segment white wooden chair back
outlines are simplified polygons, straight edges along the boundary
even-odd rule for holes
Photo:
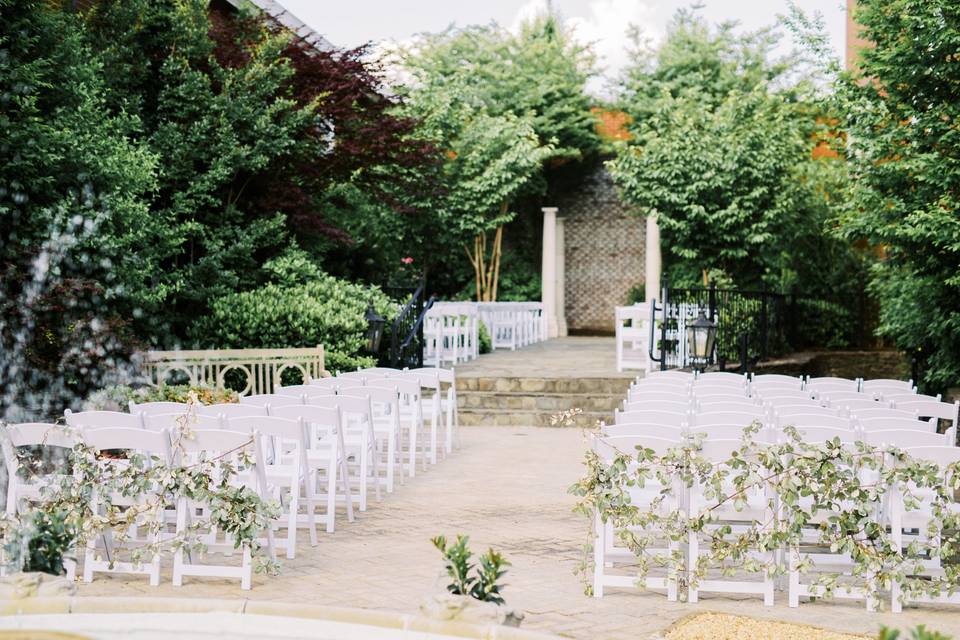
[[[605,437],[637,436],[661,438],[680,442],[687,432],[682,427],[659,424],[641,423],[621,423],[614,425],[605,425],[601,426],[601,434]]]
[[[951,446],[954,444],[948,440],[949,434],[941,434],[930,431],[921,431],[913,429],[883,429],[874,431],[867,431],[861,434],[862,440],[869,445],[881,447],[893,446],[903,449],[916,447],[936,446],[934,447]]]
[[[832,428],[853,431],[854,427],[850,419],[837,416],[814,414],[795,414],[787,416],[778,416],[777,427],[781,429],[787,426],[793,426],[799,428],[815,427]]]
[[[144,429],[154,432],[168,431],[171,437],[177,437],[181,429],[193,430],[202,429],[219,429],[223,426],[219,415],[205,415],[182,413],[176,413],[160,414],[144,416]]]
[[[651,410],[644,410],[625,412],[620,412],[615,409],[615,424],[632,422],[659,424],[670,426],[682,427],[690,423],[690,416],[688,412],[657,411]]]
[[[67,425],[80,431],[85,431],[89,429],[114,428],[124,428],[143,429],[143,418],[138,414],[110,411],[83,411],[75,413],[68,409],[64,413]]]
[[[189,410],[189,403],[166,401],[158,401],[139,403],[131,400],[128,404],[130,414],[138,414],[149,415],[175,413],[179,411],[185,413]]]

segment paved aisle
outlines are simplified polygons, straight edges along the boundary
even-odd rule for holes
[[[582,638],[646,638],[684,616],[695,612],[718,610],[809,623],[845,631],[876,632],[880,623],[904,625],[924,624],[950,634],[960,634],[960,610],[914,610],[900,616],[868,616],[855,604],[811,604],[790,610],[781,596],[777,606],[765,609],[758,601],[702,596],[700,605],[669,604],[662,595],[617,590],[601,600],[584,597],[582,585],[573,572],[580,559],[587,528],[586,520],[570,511],[573,501],[565,490],[578,476],[583,445],[579,429],[464,427],[462,450],[375,504],[354,523],[339,522],[335,535],[320,534],[320,545],[311,549],[303,533],[296,560],[285,562],[280,577],[256,577],[253,590],[244,594],[236,583],[190,578],[179,590],[169,584],[169,563],[162,586],[152,589],[141,579],[98,576],[93,584],[80,586],[80,595],[124,595],[241,598],[396,610],[413,613],[424,596],[443,587],[441,558],[428,539],[437,534],[469,533],[473,549],[481,552],[491,545],[503,552],[513,564],[507,576],[506,600],[528,612],[524,627]]]

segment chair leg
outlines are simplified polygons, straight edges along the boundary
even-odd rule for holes
[[[788,606],[794,608],[799,607],[799,598],[800,576],[798,568],[798,549],[794,547],[789,550],[789,576],[788,599]]]
[[[331,458],[327,470],[327,480],[326,533],[334,533],[335,529],[336,503],[337,495],[337,470],[338,466],[335,459]],[[348,505],[353,501],[348,490],[348,485],[344,483],[344,492]]]
[[[379,453],[376,449],[376,440],[375,438],[371,445],[370,456],[372,459],[372,477],[374,481],[374,487],[375,497],[378,502],[382,500],[381,493],[381,487],[379,471],[379,467],[380,457]]]
[[[183,578],[182,570],[184,562],[183,563],[184,550],[182,546],[178,546],[174,554],[172,584],[176,587],[182,586]],[[177,513],[176,532],[178,536],[182,535],[186,530],[187,522],[186,524],[188,504],[185,498],[181,498],[178,504]]]
[[[290,490],[290,501],[288,509],[287,526],[286,555],[287,559],[295,559],[297,528],[297,515],[299,511],[299,483],[297,482]]]
[[[242,567],[241,586],[241,590],[250,590],[252,587],[252,561],[250,545],[246,541],[243,545]]]
[[[368,458],[369,454],[369,450],[366,444],[362,444],[360,453],[359,492],[359,510],[365,513],[367,506],[367,498],[369,466]]]
[[[593,589],[593,597],[598,598],[603,598],[603,572],[605,560],[605,526],[599,517],[599,513],[595,513],[594,518],[594,547],[593,552],[594,566]]]
[[[340,477],[346,504],[346,509],[348,522],[353,522],[355,519],[353,504],[353,499],[349,474],[349,470],[346,457],[346,452],[343,452],[339,459]]]
[[[395,431],[391,431],[388,435],[387,440],[387,460],[386,477],[387,493],[393,493],[394,489],[396,454],[396,444]]]

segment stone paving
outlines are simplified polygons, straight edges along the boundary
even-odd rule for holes
[[[805,603],[796,609],[787,608],[785,594],[779,594],[776,606],[767,609],[756,599],[703,595],[699,604],[668,603],[663,595],[627,590],[610,590],[602,600],[583,596],[583,586],[574,573],[589,529],[586,520],[571,511],[573,499],[565,490],[578,477],[584,444],[579,429],[471,427],[463,429],[463,449],[374,504],[351,525],[340,519],[335,535],[321,534],[318,546],[311,548],[303,534],[295,561],[285,560],[279,577],[256,576],[252,591],[242,592],[237,583],[211,579],[188,578],[183,587],[173,588],[167,571],[161,586],[151,589],[142,578],[98,576],[92,584],[80,586],[79,595],[236,598],[356,607],[415,613],[423,597],[442,588],[440,556],[428,540],[437,534],[469,533],[473,547],[480,552],[490,545],[502,551],[513,564],[507,576],[505,594],[509,604],[527,611],[523,627],[575,638],[648,638],[687,615],[707,611],[719,611],[812,624],[840,631],[875,634],[881,624],[905,627],[920,624],[951,634],[960,634],[960,609],[910,608],[902,614],[868,614],[854,601]]]

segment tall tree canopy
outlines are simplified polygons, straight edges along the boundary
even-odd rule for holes
[[[444,225],[455,231],[455,241],[461,242],[474,269],[477,300],[496,300],[504,225],[516,216],[511,206],[520,196],[544,191],[543,163],[579,160],[595,152],[599,144],[592,112],[584,87],[594,68],[590,50],[576,43],[552,16],[528,21],[516,35],[496,25],[475,27],[424,36],[401,57],[410,82],[403,90],[407,103],[402,113],[420,120],[426,137],[447,156],[442,172],[443,186],[434,204]]]
[[[857,72],[840,80],[838,94],[849,134],[849,160],[855,185],[853,205],[843,227],[849,239],[866,238],[885,254],[875,267],[873,289],[881,309],[881,332],[894,338],[898,346],[917,356],[923,365],[923,380],[932,389],[943,389],[960,381],[960,152],[960,4],[946,0],[858,0],[855,16],[863,37],[873,44],[860,51]]]
[[[817,295],[834,299],[855,292],[859,263],[847,244],[830,237],[826,231],[834,212],[831,203],[841,199],[847,182],[843,161],[834,152],[813,156],[813,147],[830,139],[829,111],[811,89],[804,66],[792,58],[775,60],[771,52],[777,37],[770,29],[739,35],[732,23],[711,27],[694,11],[679,11],[670,25],[666,39],[657,50],[644,56],[625,73],[622,86],[622,106],[634,119],[631,140],[620,144],[617,158],[608,165],[625,198],[638,206],[643,215],[656,215],[661,227],[668,273],[682,284],[706,283],[709,274],[744,287],[766,286],[775,290]],[[839,282],[848,282],[842,293],[830,287]]]

